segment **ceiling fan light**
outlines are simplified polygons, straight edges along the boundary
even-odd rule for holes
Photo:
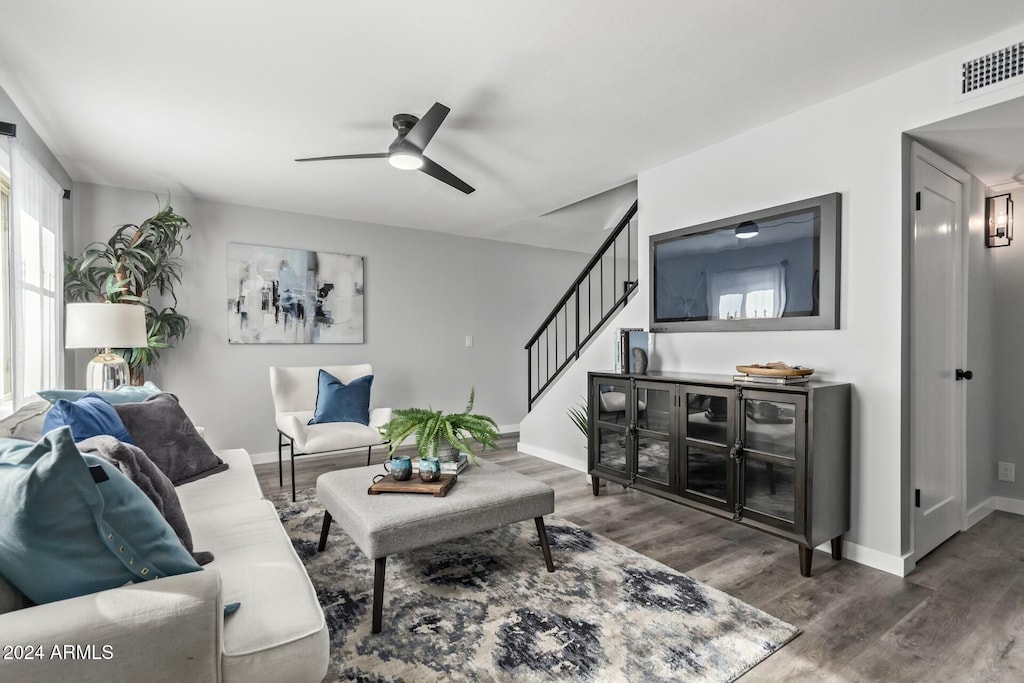
[[[742,221],[735,229],[735,237],[742,239],[747,239],[755,237],[759,231],[758,225],[752,221]]]
[[[415,170],[420,169],[423,165],[423,161],[421,156],[412,154],[405,152],[396,152],[390,154],[388,158],[391,165],[396,168],[403,170]]]

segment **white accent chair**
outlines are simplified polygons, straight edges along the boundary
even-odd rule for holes
[[[275,421],[278,432],[279,485],[283,487],[283,447],[288,444],[290,450],[292,499],[295,500],[294,460],[296,456],[330,453],[358,448],[367,448],[367,465],[370,465],[371,447],[385,444],[378,429],[391,420],[391,408],[374,408],[370,410],[369,425],[350,422],[307,424],[314,414],[317,399],[319,371],[322,369],[347,384],[360,377],[373,374],[371,364],[354,365],[301,367],[271,367],[269,371],[271,388],[275,409]]]

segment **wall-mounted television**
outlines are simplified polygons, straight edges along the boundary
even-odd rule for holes
[[[650,328],[652,332],[673,332],[838,329],[839,321],[841,194],[834,193],[654,235],[650,239]]]

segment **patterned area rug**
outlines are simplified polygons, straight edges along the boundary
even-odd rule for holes
[[[388,559],[382,633],[370,635],[373,565],[335,523],[323,554],[316,551],[324,512],[311,489],[305,489],[294,504],[285,496],[270,496],[319,595],[330,630],[332,657],[327,680],[392,681],[731,681],[796,637],[800,630],[726,594],[695,581],[655,561],[555,516],[545,518],[556,572],[547,573],[532,520]]]

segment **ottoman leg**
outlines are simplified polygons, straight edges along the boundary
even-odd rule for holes
[[[548,542],[544,521],[542,516],[537,516],[535,521],[548,573],[555,571]]]
[[[318,552],[323,552],[326,546],[329,531],[332,521],[332,517],[329,511],[325,511],[321,534],[318,547]]]
[[[371,633],[376,634],[380,632],[382,619],[382,608],[384,588],[386,561],[386,557],[383,557],[374,559],[374,587],[372,611],[372,622]]]

